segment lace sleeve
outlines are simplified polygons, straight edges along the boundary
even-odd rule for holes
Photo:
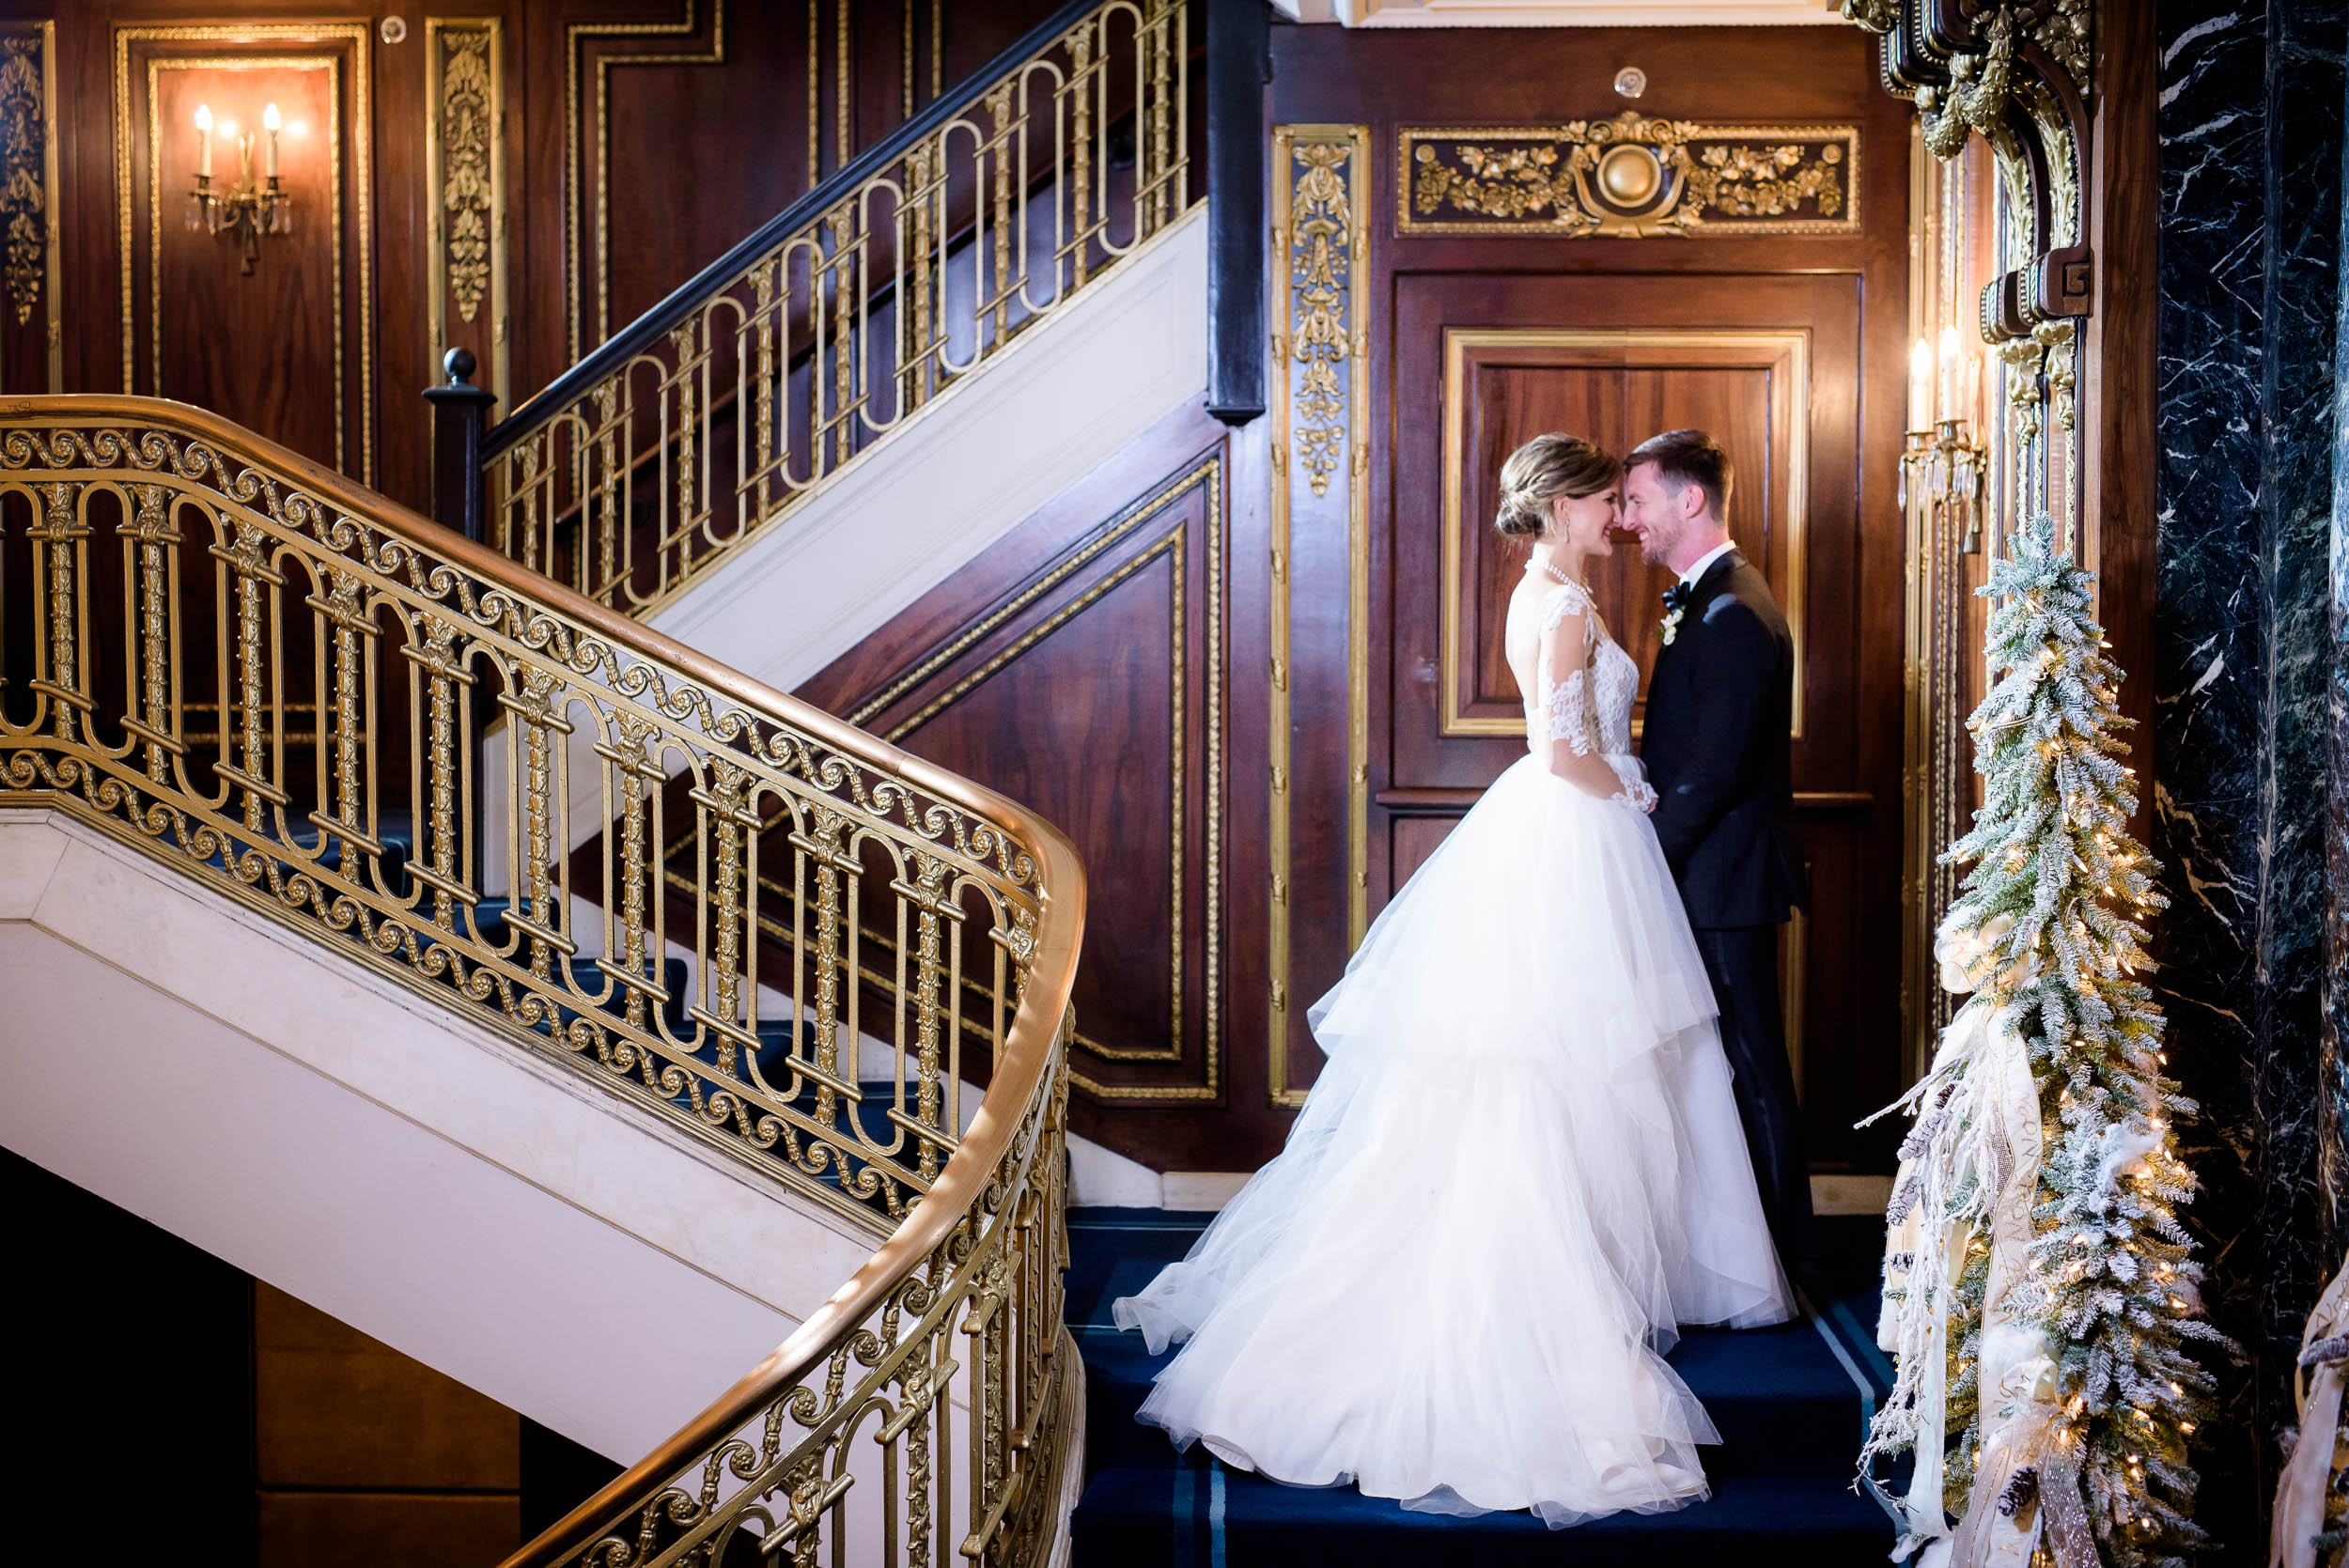
[[[1579,668],[1570,672],[1563,682],[1553,682],[1546,668],[1539,675],[1539,706],[1545,713],[1548,739],[1565,741],[1575,755],[1589,755],[1592,750],[1585,670]]]
[[[1591,720],[1587,661],[1595,624],[1589,594],[1578,583],[1565,581],[1550,591],[1542,603],[1541,632],[1546,639],[1569,616],[1583,616],[1582,660],[1561,680],[1553,677],[1548,658],[1542,660],[1537,681],[1537,705],[1544,716],[1548,739],[1565,741],[1575,756],[1590,755],[1596,733]]]

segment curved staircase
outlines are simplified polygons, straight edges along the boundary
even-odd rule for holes
[[[1083,918],[1083,875],[1066,840],[1015,804],[720,666],[215,415],[154,398],[61,396],[0,401],[0,802],[8,814],[6,947],[63,946],[23,1015],[78,1001],[102,1010],[94,1025],[8,1033],[20,1088],[0,1128],[69,1173],[113,1132],[151,1126],[148,1177],[181,1186],[185,1226],[248,1224],[285,1272],[353,1260],[391,1264],[377,1294],[437,1296],[448,1328],[481,1327],[491,1375],[551,1346],[587,1403],[630,1361],[596,1353],[595,1329],[633,1330],[671,1401],[702,1398],[701,1353],[731,1351],[722,1303],[633,1325],[591,1304],[646,1281],[581,1242],[540,1255],[570,1216],[643,1228],[710,1277],[789,1239],[721,1189],[879,1248],[737,1384],[535,1543],[521,1560],[629,1565],[780,1554],[887,1561],[936,1539],[983,1561],[1040,1562],[1060,1536],[1081,1392],[1060,1312],[1067,1010]],[[602,817],[596,858],[566,854],[569,740],[584,732]],[[504,831],[484,841],[485,713],[501,712],[513,787]],[[536,1285],[590,1305],[538,1346],[497,1345],[497,1329],[531,1329]],[[429,1247],[471,1222],[494,1265],[468,1278]],[[877,1032],[893,1048],[885,1084],[861,1078],[861,1045]],[[428,1234],[413,1249],[384,1210],[412,1196]],[[964,1070],[988,1079],[967,1125],[955,1102]],[[670,898],[661,874],[681,858],[695,897]],[[763,968],[753,934],[772,934],[787,963]]]

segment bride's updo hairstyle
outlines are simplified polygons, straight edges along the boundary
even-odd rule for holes
[[[1574,436],[1553,432],[1536,436],[1513,452],[1501,467],[1496,525],[1501,534],[1517,539],[1539,536],[1548,526],[1552,502],[1560,496],[1578,499],[1600,493],[1619,482],[1624,471],[1620,460],[1595,444]]]

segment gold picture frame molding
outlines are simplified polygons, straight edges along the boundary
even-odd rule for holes
[[[1782,404],[1786,421],[1788,465],[1783,516],[1787,556],[1785,610],[1796,649],[1791,736],[1803,736],[1808,538],[1807,508],[1811,342],[1808,329],[1636,328],[1632,329],[1448,328],[1444,332],[1442,406],[1443,467],[1440,509],[1442,619],[1440,635],[1441,737],[1522,737],[1522,716],[1471,716],[1461,711],[1462,631],[1461,619],[1469,356],[1473,349],[1498,348],[1587,349],[1619,352],[1626,365],[1640,349],[1755,352],[1739,367],[1758,369],[1787,363],[1786,385],[1771,388],[1774,419]]]

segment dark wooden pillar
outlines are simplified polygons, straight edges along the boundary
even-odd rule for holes
[[[1267,248],[1265,87],[1269,76],[1269,9],[1263,0],[1206,0],[1206,171],[1210,256],[1208,262],[1209,411],[1228,424],[1244,425],[1266,411],[1265,360],[1268,349],[1266,256]]]

